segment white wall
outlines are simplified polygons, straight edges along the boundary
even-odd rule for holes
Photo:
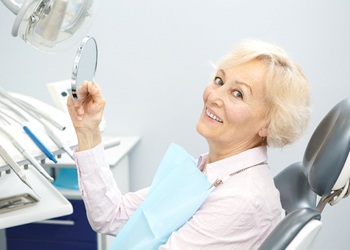
[[[202,91],[207,83],[212,72],[211,64],[225,54],[240,40],[248,38],[255,38],[278,44],[286,50],[304,69],[311,83],[313,94],[312,98],[313,116],[309,131],[304,138],[294,145],[280,150],[271,150],[270,157],[271,169],[275,173],[292,162],[301,160],[307,141],[317,124],[332,107],[350,94],[350,1],[344,0],[333,1],[329,0],[295,0],[291,1],[271,0],[262,1],[254,0],[237,1],[233,0],[179,0],[173,1],[151,0],[147,1],[139,0],[131,1],[101,0],[97,19],[89,35],[93,35],[98,41],[100,57],[97,74],[97,80],[102,87],[107,103],[105,114],[107,122],[106,133],[116,135],[139,135],[143,138],[132,154],[131,171],[133,190],[149,185],[161,158],[169,143],[174,142],[180,144],[196,156],[207,150],[205,142],[195,131],[195,125],[202,108]],[[33,49],[17,38],[11,37],[10,32],[15,16],[0,5],[1,25],[0,29],[1,86],[8,90],[27,94],[51,103],[46,87],[46,83],[69,78],[73,60],[75,48],[60,55],[48,55]],[[337,237],[337,249],[348,249],[345,221],[350,221],[347,211],[350,207],[350,202],[348,198],[335,207],[327,207],[323,215],[324,226],[321,236],[313,249],[330,249],[334,241],[332,237]]]

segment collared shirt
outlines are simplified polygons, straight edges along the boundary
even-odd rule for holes
[[[202,155],[198,161],[198,166],[201,170],[205,167],[205,172],[209,181],[213,182],[230,174],[238,172],[221,185],[216,188],[188,222],[171,235],[167,243],[159,248],[163,250],[170,249],[257,249],[273,229],[283,218],[285,214],[280,203],[279,193],[275,186],[267,164],[259,164],[267,161],[267,150],[265,146],[260,146],[246,151],[234,156],[212,163],[206,164],[208,154]],[[77,162],[80,189],[87,211],[89,222],[93,229],[101,233],[116,235],[145,198],[148,192],[148,188],[122,195],[118,188],[105,158],[102,143],[93,149],[75,153],[76,164]],[[258,165],[239,172],[244,169],[257,164]]]

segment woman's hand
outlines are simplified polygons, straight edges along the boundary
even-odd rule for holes
[[[105,101],[101,94],[100,87],[95,83],[85,81],[82,86],[79,87],[77,91],[78,95],[78,100],[76,100],[70,95],[67,102],[68,110],[76,132],[78,140],[78,150],[80,151],[93,148],[97,145],[102,142],[101,135],[99,125],[102,119]]]

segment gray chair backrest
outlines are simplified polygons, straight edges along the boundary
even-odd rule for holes
[[[313,191],[321,197],[329,194],[333,190],[336,183],[341,177],[344,180],[349,179],[349,176],[342,176],[342,172],[346,161],[349,156],[350,146],[350,98],[347,98],[338,103],[324,118],[315,130],[305,151],[303,161],[303,165],[308,176],[309,183]],[[341,188],[344,185],[340,183],[339,184]]]
[[[334,190],[336,182],[341,189],[346,183],[339,183],[340,179],[344,182],[350,178],[349,174],[344,170],[345,164],[349,156],[350,148],[350,97],[343,100],[333,107],[322,120],[315,130],[310,139],[305,151],[302,162],[294,163],[283,170],[274,178],[276,186],[280,191],[282,207],[285,209],[287,214],[299,208],[303,208],[307,207],[316,209],[316,202],[317,196],[324,197],[330,194]]]
[[[289,166],[283,170],[274,178],[275,184],[280,193],[280,197],[282,206],[288,215],[291,212],[301,208],[311,208],[316,209],[316,202],[317,196],[312,190],[309,184],[307,176],[305,173],[304,168],[301,162],[297,162]]]
[[[322,210],[319,210],[316,203],[317,195],[323,198],[329,195],[337,188],[343,188],[350,177],[350,165],[349,161],[350,143],[350,97],[343,100],[333,107],[319,124],[311,137],[304,154],[303,161],[292,164],[275,176],[275,183],[280,192],[282,206],[286,212],[286,216],[272,232],[260,247],[259,250],[285,249],[303,227],[311,220],[320,220]]]

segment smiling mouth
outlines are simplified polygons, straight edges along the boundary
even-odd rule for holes
[[[213,114],[208,110],[208,109],[207,107],[206,112],[207,116],[216,121],[220,123],[224,123],[223,122],[220,118]]]

